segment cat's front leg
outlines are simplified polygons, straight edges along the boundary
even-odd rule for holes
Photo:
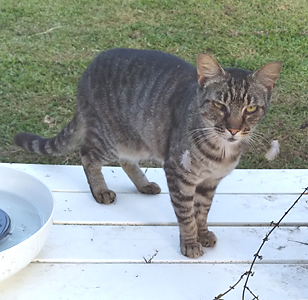
[[[201,244],[198,240],[198,230],[194,210],[194,197],[196,186],[187,173],[180,168],[170,164],[165,163],[164,168],[165,170],[171,199],[178,222],[180,231],[180,242],[181,250],[182,254],[190,258],[197,258],[203,254],[203,249]]]
[[[214,233],[208,230],[207,221],[208,214],[210,209],[215,192],[218,182],[212,182],[208,180],[203,182],[196,187],[195,198],[194,196],[195,217],[197,225],[198,231],[198,240],[202,245],[204,247],[212,247],[216,245],[217,239]]]

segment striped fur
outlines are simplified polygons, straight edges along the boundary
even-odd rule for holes
[[[119,162],[139,191],[143,193],[156,194],[160,192],[160,187],[155,183],[149,182],[138,166],[138,160],[155,159],[163,163],[172,202],[179,223],[181,252],[192,259],[203,254],[203,247],[213,247],[216,242],[216,236],[207,229],[207,217],[216,188],[220,181],[235,168],[245,147],[251,139],[253,130],[267,110],[275,82],[281,69],[281,63],[269,63],[255,73],[239,69],[223,69],[212,56],[204,54],[198,56],[197,69],[188,63],[173,55],[156,51],[124,49],[114,49],[100,53],[89,66],[80,79],[77,94],[77,109],[73,120],[55,137],[48,139],[27,133],[18,133],[14,139],[15,143],[29,151],[45,155],[62,155],[76,147],[80,147],[82,163],[94,198],[100,203],[112,203],[116,197],[114,192],[108,189],[101,171],[101,167],[115,161]]]

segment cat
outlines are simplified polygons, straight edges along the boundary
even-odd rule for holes
[[[176,56],[159,51],[126,49],[111,49],[100,53],[85,70],[78,84],[76,113],[68,125],[54,137],[50,139],[27,133],[19,133],[13,138],[16,144],[27,150],[44,155],[63,155],[79,145],[82,164],[93,196],[98,203],[113,203],[117,195],[107,187],[101,169],[103,165],[118,161],[138,190],[146,194],[158,194],[161,190],[156,183],[148,181],[138,164],[140,160],[155,159],[163,163],[171,199],[178,222],[180,234],[180,247],[182,254],[190,258],[197,258],[203,254],[203,247],[213,247],[217,240],[215,234],[207,229],[207,218],[215,191],[219,182],[236,167],[243,151],[253,135],[253,131],[258,123],[264,116],[269,105],[273,88],[283,65],[277,62],[268,63],[256,72],[231,68],[222,68],[212,56],[201,52],[197,59],[197,68]]]

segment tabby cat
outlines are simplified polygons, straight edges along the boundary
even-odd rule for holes
[[[213,57],[203,53],[199,54],[197,61],[197,68],[177,57],[170,54],[157,51],[125,49],[113,49],[102,52],[96,57],[83,74],[78,85],[76,113],[71,122],[54,137],[49,139],[27,133],[19,133],[13,138],[16,144],[30,151],[45,155],[62,155],[79,145],[83,167],[93,196],[98,203],[113,203],[117,196],[107,186],[101,171],[101,167],[115,161],[119,163],[140,192],[148,194],[158,194],[161,190],[155,182],[149,182],[139,167],[138,161],[153,158],[163,163],[172,202],[179,225],[181,253],[191,258],[196,258],[203,254],[203,247],[213,247],[216,242],[216,235],[207,228],[207,217],[217,185],[228,174],[235,168],[245,147],[251,139],[253,130],[265,114],[270,102],[272,91],[282,67],[281,63],[277,62],[268,63],[256,72],[239,69],[223,69]]]

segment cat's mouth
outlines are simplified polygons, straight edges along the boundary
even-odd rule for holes
[[[230,130],[224,130],[226,131],[221,131],[217,134],[226,142],[231,143],[235,143],[240,142],[241,138],[242,140],[242,135],[241,130],[238,131],[234,133],[230,132]]]
[[[227,139],[229,143],[230,142],[232,142],[230,143],[235,142],[239,140],[237,139],[232,136],[233,137],[231,137]]]

